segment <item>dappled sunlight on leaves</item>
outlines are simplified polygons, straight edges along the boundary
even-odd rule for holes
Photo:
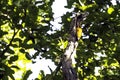
[[[64,7],[68,9],[73,9],[69,12],[67,12],[60,16],[61,19],[59,31],[57,28],[59,27],[53,25],[50,21],[57,21],[53,17],[54,12],[52,10],[52,5],[55,0],[1,0],[0,3],[0,59],[0,80],[3,78],[3,80],[15,80],[28,79],[28,78],[32,73],[30,69],[31,68],[30,64],[32,64],[32,60],[36,59],[38,56],[41,60],[43,58],[48,59],[52,59],[50,60],[56,64],[57,66],[65,49],[68,43],[67,39],[69,35],[68,34],[72,19],[75,14],[73,14],[79,12],[81,13],[88,12],[88,15],[82,24],[83,33],[82,37],[79,41],[79,44],[77,49],[77,53],[75,57],[76,64],[73,65],[78,73],[78,76],[80,80],[119,80],[120,76],[120,20],[120,1],[118,0],[110,0],[112,1],[107,0],[101,1],[103,0],[67,0],[67,5]],[[44,71],[40,71],[40,73],[36,79],[37,80],[45,80],[43,79],[49,80],[54,78],[56,80],[56,79],[63,80],[62,75],[61,68],[57,75],[56,76],[52,76],[54,72],[54,71],[50,74],[44,75]],[[35,52],[30,52],[33,51]]]

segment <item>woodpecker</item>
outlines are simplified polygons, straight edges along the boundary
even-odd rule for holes
[[[76,39],[77,41],[81,38],[82,34],[81,22],[83,19],[83,15],[82,14],[80,15],[76,15],[76,22],[75,20],[76,28]]]
[[[80,13],[76,14],[71,23],[70,28],[70,33],[72,37],[71,36],[70,40],[77,41],[81,38],[82,34],[82,30],[81,25],[83,21],[86,17],[88,14],[89,13],[82,14],[78,14]]]
[[[81,38],[82,34],[82,28],[80,27],[76,27],[76,39],[77,41]]]

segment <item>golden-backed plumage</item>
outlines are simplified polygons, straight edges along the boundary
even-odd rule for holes
[[[82,28],[80,27],[76,27],[76,36],[78,41],[81,37],[82,35]]]

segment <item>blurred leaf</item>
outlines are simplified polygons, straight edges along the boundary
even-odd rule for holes
[[[39,54],[39,52],[36,52],[32,57],[33,59],[37,59],[36,58]]]
[[[14,38],[13,42],[18,42],[16,41],[21,42],[23,41],[19,38]]]
[[[29,60],[33,59],[32,58],[30,54],[29,53],[25,53],[26,58]]]
[[[18,55],[17,55],[10,57],[10,58],[9,62],[8,60],[9,64],[11,64],[15,61],[18,60]]]
[[[9,80],[7,76],[5,76],[1,79],[5,80]]]
[[[19,70],[20,68],[18,66],[12,65],[11,68],[14,68]]]
[[[109,7],[107,11],[109,13],[107,14],[112,14],[114,12],[114,8],[110,7]]]
[[[21,48],[19,51],[23,53],[25,53],[25,50]]]
[[[30,70],[28,70],[23,77],[23,80],[27,80],[30,75],[31,73],[32,75],[32,71]]]
[[[15,53],[14,50],[13,50],[9,48],[7,51],[8,53],[13,54]]]
[[[64,50],[67,46],[68,42],[69,41],[64,41],[60,38],[61,39],[57,42],[59,42],[58,45],[60,48]]]
[[[15,80],[14,76],[11,74],[8,76],[13,80]]]
[[[17,44],[13,44],[10,46],[14,46],[12,47],[16,48],[19,46]]]
[[[6,75],[10,76],[15,73],[15,71],[11,69],[11,68],[6,65],[3,65],[3,66],[5,69],[5,75],[8,76]]]
[[[0,30],[0,37],[4,37],[2,36],[7,34],[9,33],[6,31],[5,31]]]
[[[2,68],[0,68],[0,79],[2,79],[3,78],[5,74],[5,70]]]

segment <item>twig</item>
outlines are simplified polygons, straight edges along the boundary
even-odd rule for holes
[[[2,58],[9,48],[11,46],[12,42],[14,39],[19,30],[19,28],[15,33],[15,29],[14,28],[14,33],[10,42],[2,52],[0,55],[1,59]]]

